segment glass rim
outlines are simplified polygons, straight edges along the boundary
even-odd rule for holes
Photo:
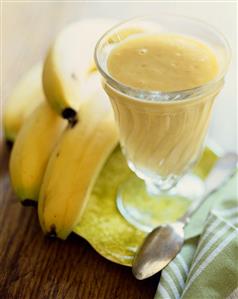
[[[94,52],[94,59],[97,67],[102,76],[103,76],[112,87],[118,90],[124,94],[129,95],[137,99],[156,98],[173,99],[173,101],[178,101],[183,99],[192,94],[196,95],[203,94],[206,90],[210,90],[215,84],[222,81],[227,71],[231,61],[231,48],[229,43],[227,39],[223,33],[214,26],[197,18],[182,15],[178,14],[168,13],[159,13],[155,16],[151,15],[146,15],[132,18],[119,22],[106,31],[99,39],[96,44]],[[188,89],[179,90],[175,91],[165,92],[158,90],[146,90],[133,87],[127,85],[117,80],[106,70],[102,67],[99,61],[99,48],[101,44],[105,39],[109,35],[118,28],[123,25],[129,24],[134,21],[137,21],[145,19],[152,19],[158,17],[159,15],[180,18],[184,20],[189,20],[201,25],[205,26],[211,29],[220,39],[224,45],[227,55],[227,59],[224,67],[215,78],[201,85]],[[143,97],[140,96],[143,94]]]

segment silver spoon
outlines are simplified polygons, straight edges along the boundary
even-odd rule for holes
[[[154,229],[145,239],[142,245],[139,249],[133,261],[132,271],[135,277],[140,280],[148,278],[161,270],[178,254],[182,247],[184,242],[184,228],[189,222],[192,215],[208,197],[212,193],[218,189],[223,184],[235,173],[238,157],[235,153],[228,153],[219,159],[209,174],[205,181],[206,192],[202,197],[194,201],[186,213],[174,223],[162,225]]]

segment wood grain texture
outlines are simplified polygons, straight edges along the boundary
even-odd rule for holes
[[[9,153],[0,139],[0,299],[7,299],[41,299],[60,298],[72,299],[77,298],[88,299],[110,299],[117,298],[128,299],[153,298],[158,282],[158,276],[146,281],[136,281],[133,277],[129,268],[117,265],[104,259],[95,252],[86,241],[75,235],[70,236],[66,241],[54,240],[44,237],[38,223],[36,209],[31,207],[23,207],[17,200],[11,188],[8,172],[8,166]],[[43,58],[51,40],[59,30],[69,22],[78,19],[84,4],[50,3],[9,3],[3,1],[3,63],[2,67],[3,73],[2,100],[6,101],[15,83],[26,70],[34,63]]]
[[[141,282],[134,279],[129,268],[114,264],[104,259],[95,252],[86,241],[75,235],[70,236],[66,241],[51,239],[44,237],[39,226],[37,218],[36,209],[31,207],[22,207],[14,195],[10,186],[9,177],[6,171],[1,177],[0,182],[1,197],[0,202],[0,225],[1,229],[0,240],[0,299],[22,298],[26,299],[34,298],[38,299],[61,298],[71,299],[78,298],[89,299],[98,298],[103,299],[120,298],[124,299],[141,298],[153,298],[158,281],[158,277]],[[7,154],[4,154],[4,161],[7,161]]]

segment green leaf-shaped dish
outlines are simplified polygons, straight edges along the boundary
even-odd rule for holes
[[[117,190],[120,184],[127,179],[135,176],[129,169],[119,147],[117,147],[109,158],[98,178],[91,194],[87,207],[80,223],[74,230],[75,233],[86,239],[99,254],[112,261],[127,266],[131,266],[135,252],[145,237],[145,233],[137,229],[128,223],[118,212],[115,199]],[[193,170],[200,178],[204,179],[217,159],[217,155],[210,149],[206,148],[200,160]],[[166,221],[173,221],[183,214],[190,204],[190,201],[179,198],[172,203],[173,209],[166,216]],[[160,201],[161,209],[161,214],[157,217],[161,224],[165,222],[163,210],[171,206],[171,202],[167,199]],[[135,192],[138,192],[136,180],[135,178]]]

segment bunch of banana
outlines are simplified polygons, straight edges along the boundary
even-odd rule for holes
[[[118,142],[118,135],[109,101],[101,86],[99,75],[93,63],[93,52],[96,40],[101,33],[111,26],[112,21],[98,20],[89,20],[73,24],[64,30],[59,36],[49,52],[44,64],[43,79],[44,91],[47,101],[43,100],[31,114],[25,119],[21,115],[26,105],[18,109],[15,118],[24,119],[24,123],[17,135],[10,159],[10,174],[13,187],[22,202],[27,204],[29,199],[35,202],[39,199],[38,212],[40,223],[44,232],[65,239],[78,223],[86,205],[90,192],[99,173],[109,155]],[[39,87],[39,93],[33,93],[28,102],[34,102],[42,92],[40,76],[38,76],[37,83]],[[25,84],[25,88],[30,96],[35,84]],[[15,103],[23,92],[15,95]],[[63,118],[69,119],[68,125]],[[84,38],[75,39],[76,35]]]
[[[111,152],[118,142],[118,135],[109,101],[101,87],[99,85],[99,90],[95,90],[89,98],[81,104],[78,123],[72,127],[69,126],[62,135],[60,140],[50,158],[46,171],[40,193],[38,209],[39,219],[44,232],[65,239],[79,222],[91,190],[100,170]]]
[[[39,63],[26,73],[26,74],[19,82],[15,88],[11,96],[8,100],[4,108],[3,122],[4,128],[4,132],[6,141],[10,143],[14,143],[17,135],[23,123],[26,119],[31,113],[44,99],[42,84],[41,80],[43,67],[42,63]]]

